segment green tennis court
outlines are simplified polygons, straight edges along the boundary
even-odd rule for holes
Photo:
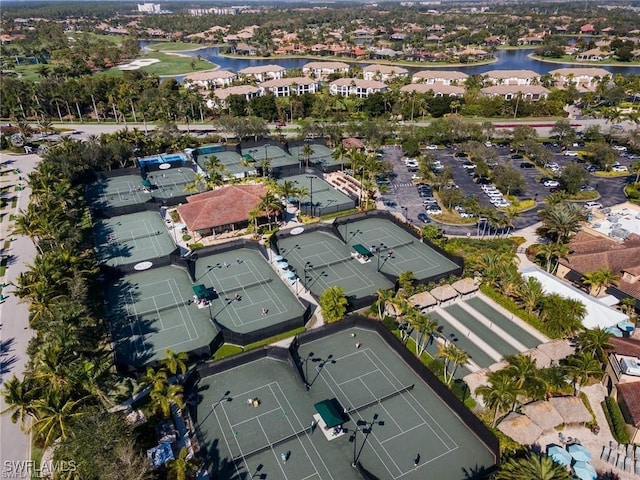
[[[224,479],[247,478],[264,474],[268,478],[334,480],[363,478],[352,465],[355,461],[375,479],[419,479],[458,480],[472,477],[479,469],[492,467],[495,462],[494,453],[461,418],[373,329],[352,328],[327,335],[299,347],[300,369],[310,387],[308,391],[295,370],[288,363],[266,356],[201,379],[198,388],[199,401],[193,412],[212,478]],[[337,431],[323,428],[329,417],[315,405],[328,400],[336,409],[330,418],[341,417],[343,423]]]
[[[293,182],[297,188],[304,188],[309,193],[301,199],[301,206],[303,210],[316,216],[320,216],[331,213],[334,213],[355,208],[355,201],[345,194],[335,188],[318,176],[314,175],[298,175],[284,178],[277,182],[282,184],[285,180]],[[313,207],[313,212],[310,211]]]
[[[181,167],[173,169],[161,170],[152,172],[147,175],[147,180],[151,183],[152,187],[151,191],[154,198],[165,200],[175,197],[181,197],[191,194],[185,191],[185,186],[190,183],[193,183],[195,176],[195,172],[187,167]]]
[[[99,262],[112,266],[135,263],[148,260],[167,255],[174,251],[176,247],[169,234],[164,222],[158,213],[152,212],[140,212],[101,220],[95,223],[93,228]]]
[[[282,324],[299,320],[301,325],[305,309],[264,257],[256,250],[241,248],[200,258],[196,262],[195,276],[197,284],[202,284],[217,291],[218,297],[211,301],[212,318],[226,328],[234,332],[247,333],[270,328]]]
[[[323,169],[332,166],[341,165],[341,163],[335,160],[332,156],[332,150],[324,145],[318,144],[309,144],[313,152],[309,157],[309,164],[317,165],[321,169]],[[304,145],[298,146],[289,146],[289,151],[292,157],[297,159],[300,162],[306,162],[306,158],[303,152]]]
[[[199,308],[193,301],[192,283],[186,271],[178,267],[168,266],[126,276],[108,286],[105,293],[106,309],[108,313],[118,363],[139,367],[164,358],[166,349],[170,349],[175,352],[196,352],[205,351],[219,332],[210,322],[210,308]]]
[[[260,146],[250,147],[243,147],[242,154],[247,154],[254,158],[258,165],[267,158],[269,160],[271,169],[279,168],[287,166],[298,165],[297,159],[293,157],[283,150],[283,149],[276,145],[265,144]]]
[[[115,208],[125,206],[145,203],[151,199],[151,193],[143,188],[141,176],[136,175],[126,175],[117,177],[103,178],[89,185],[86,190],[86,196],[88,205],[92,208],[101,209]]]
[[[197,163],[202,169],[206,171],[206,163],[209,158],[213,156],[219,159],[226,169],[229,175],[235,178],[244,178],[244,177],[257,174],[255,162],[245,162],[240,154],[234,151],[222,151],[209,154],[200,154],[197,158]]]
[[[390,221],[383,218],[373,217],[346,223],[338,227],[340,232],[350,246],[361,243],[375,253],[380,248],[382,258],[380,262],[380,271],[395,276],[405,271],[412,271],[418,280],[423,280],[445,276],[454,272],[460,268],[457,264]],[[387,259],[388,252],[392,253]]]
[[[376,258],[365,264],[360,263],[352,254],[353,250],[331,233],[320,231],[313,231],[277,239],[279,252],[292,265],[305,286],[316,296],[320,296],[328,287],[336,285],[341,286],[345,289],[346,296],[359,299],[372,295],[379,289],[389,289],[394,287],[394,283],[377,271]]]

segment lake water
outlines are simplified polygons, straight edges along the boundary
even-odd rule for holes
[[[475,74],[480,74],[493,70],[532,70],[542,75],[556,69],[567,67],[587,67],[591,65],[576,65],[541,62],[527,56],[534,51],[527,49],[525,50],[498,50],[494,54],[498,60],[494,63],[482,65],[440,67],[436,69],[461,71],[470,75]],[[210,47],[195,51],[187,51],[182,53],[191,56],[199,55],[217,65],[222,69],[237,71],[247,67],[274,64],[279,65],[287,69],[301,68],[304,64],[315,60],[322,61],[322,59],[300,58],[280,58],[258,59],[249,57],[233,58],[225,57],[220,55],[220,47]],[[604,69],[614,74],[640,74],[640,67],[621,67],[592,65]],[[406,67],[410,72],[429,69],[429,64]],[[140,41],[142,47],[154,42]],[[370,61],[360,63],[364,66],[376,62]],[[183,77],[174,77],[181,82]]]

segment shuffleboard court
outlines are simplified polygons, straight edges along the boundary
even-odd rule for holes
[[[248,478],[259,475],[290,480],[355,480],[363,477],[351,465],[355,460],[376,479],[417,479],[459,480],[483,468],[491,468],[495,461],[493,452],[441,397],[432,390],[374,330],[352,328],[300,345],[301,370],[310,386],[309,391],[288,363],[266,357],[243,364],[201,379],[198,388],[199,401],[192,411],[212,476],[219,479]],[[317,405],[327,401],[343,409],[335,413],[343,422],[337,432],[323,428],[325,418]],[[356,340],[360,343],[360,348],[353,347]]]
[[[403,271],[412,271],[418,280],[422,280],[444,276],[458,269],[458,265],[440,253],[390,221],[382,218],[368,218],[347,223],[340,227],[340,232],[345,231],[346,235],[345,239],[349,245],[361,244],[375,251],[382,244],[383,260],[379,271],[397,276]],[[389,251],[393,252],[388,260],[385,254]]]
[[[195,274],[196,284],[202,284],[209,288],[214,288],[219,296],[211,301],[211,309],[213,318],[225,327],[235,332],[246,333],[271,327],[297,319],[302,319],[305,309],[295,296],[283,282],[262,255],[258,251],[242,248],[197,259]]]
[[[375,260],[366,264],[361,264],[352,256],[350,251],[340,239],[330,233],[318,231],[312,231],[295,236],[285,237],[278,240],[280,253],[293,266],[304,286],[319,297],[328,287],[336,285],[343,287],[347,296],[352,296],[359,299],[374,294],[377,289],[388,289],[394,286],[390,280],[376,271]]]
[[[87,186],[86,193],[87,202],[90,207],[96,209],[106,209],[145,203],[152,198],[151,193],[142,186],[142,180],[140,176],[134,175],[103,178]]]
[[[169,199],[173,197],[189,196],[190,192],[185,191],[185,186],[193,182],[195,177],[195,172],[189,168],[185,167],[179,167],[165,170],[161,170],[152,172],[147,175],[147,180],[152,184],[152,197],[160,199]]]
[[[186,271],[180,268],[170,266],[125,276],[107,287],[105,297],[106,306],[118,363],[140,367],[152,362],[165,358],[167,348],[177,352],[193,352],[207,347],[213,340],[218,332],[209,319],[210,313],[208,308],[198,308],[192,300],[192,284]]]
[[[136,263],[168,255],[174,251],[176,247],[167,230],[164,222],[158,213],[152,212],[141,212],[136,214],[123,215],[101,220],[95,223],[93,228],[98,258],[100,262],[110,266],[115,266]]]

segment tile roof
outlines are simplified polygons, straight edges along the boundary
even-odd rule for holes
[[[442,71],[424,70],[416,72],[413,76],[413,80],[420,79],[437,79],[458,80],[462,81],[469,77],[466,73],[455,71]]]
[[[377,64],[371,64],[363,67],[362,71],[365,72],[379,73],[383,74],[398,75],[403,75],[408,73],[407,69],[400,67],[391,65]]]
[[[427,93],[431,90],[434,94],[451,95],[457,95],[462,96],[465,92],[465,88],[461,86],[448,85],[444,85],[439,83],[433,84],[412,83],[401,87],[400,91],[410,93],[408,92]]]
[[[618,398],[622,404],[623,412],[626,410],[631,418],[625,419],[636,427],[640,427],[640,382],[629,382],[625,383],[621,383],[617,384]]]
[[[582,275],[603,268],[608,268],[621,277],[623,272],[627,272],[634,276],[640,273],[640,236],[632,234],[623,242],[617,242],[607,238],[594,235],[581,231],[574,238],[570,244],[570,254],[559,260],[561,264]],[[628,281],[620,278],[617,283],[617,289],[635,298],[640,298],[640,281]]]
[[[260,202],[262,197],[268,190],[262,185],[230,185],[199,194],[193,195],[187,198],[188,203],[180,206],[177,209],[188,229],[192,231],[206,230],[218,226],[227,225],[247,221],[249,214]]]
[[[608,342],[612,345],[611,351],[617,353],[615,354],[631,357],[636,357],[640,358],[640,340],[632,338],[611,337]]]

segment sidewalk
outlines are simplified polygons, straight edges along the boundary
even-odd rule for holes
[[[17,197],[17,202],[14,208],[11,201],[1,210],[2,217],[0,223],[0,242],[3,256],[10,255],[5,274],[0,282],[9,285],[2,290],[7,299],[0,304],[0,385],[14,375],[20,377],[24,371],[28,358],[26,350],[33,333],[28,326],[29,311],[27,305],[20,302],[13,294],[12,282],[26,269],[26,265],[31,263],[36,254],[35,246],[28,237],[11,235],[14,221],[10,221],[11,215],[27,208],[30,192],[28,188],[18,192],[14,188],[18,183],[21,175],[25,184],[26,175],[32,171],[41,159],[35,155],[10,155],[0,154],[1,171],[11,171],[0,177],[0,186],[9,187],[3,198]],[[10,415],[1,415],[0,420],[0,462],[2,466],[2,475],[16,475],[10,472],[11,462],[30,460],[30,437],[22,431],[18,425],[11,422]],[[4,400],[0,396],[0,411],[6,407]],[[11,240],[9,248],[4,250],[5,240]],[[22,173],[14,172],[17,167]]]

